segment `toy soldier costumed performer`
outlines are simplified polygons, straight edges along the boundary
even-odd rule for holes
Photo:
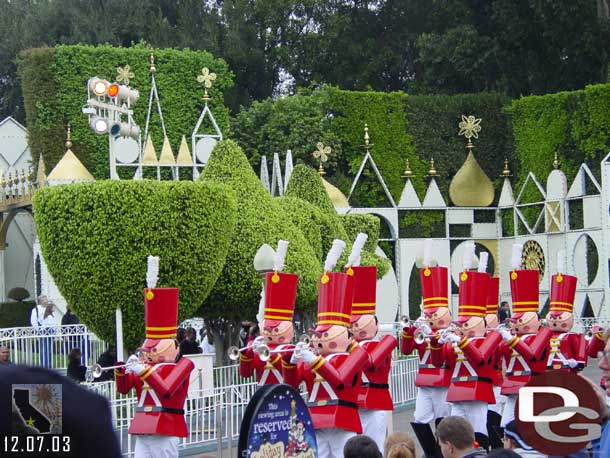
[[[434,421],[438,424],[442,418],[449,415],[449,405],[446,400],[447,392],[451,377],[451,373],[446,365],[437,368],[431,361],[431,349],[441,350],[441,346],[439,342],[440,333],[443,329],[447,329],[451,322],[451,313],[448,307],[448,267],[432,266],[432,239],[426,239],[424,243],[423,266],[420,270],[420,277],[423,300],[423,315],[416,322],[417,326],[405,327],[402,332],[401,352],[406,355],[410,355],[416,348],[418,352],[420,361],[418,372],[415,382],[417,390],[414,420],[411,425],[421,445],[426,457],[441,456],[434,434],[429,423]],[[415,333],[430,337],[415,339]]]
[[[292,323],[299,275],[282,272],[289,242],[280,239],[274,259],[274,271],[265,273],[264,302],[263,320],[259,324],[262,334],[253,341],[252,346],[245,348],[239,354],[240,364],[239,372],[242,377],[250,377],[255,372],[260,386],[268,384],[274,384],[285,383],[282,371],[282,356],[280,352],[287,352],[287,358],[289,359],[294,348],[292,341],[294,334],[293,321]],[[270,353],[260,352],[266,348]]]
[[[570,332],[573,326],[573,306],[576,290],[577,280],[575,276],[565,274],[565,251],[559,251],[557,258],[557,274],[552,276],[550,296],[550,310],[547,316],[547,323],[553,334],[549,343],[549,352],[547,360],[547,370],[554,370],[558,369],[575,372],[582,370],[587,365],[587,356],[596,357],[599,350],[603,349],[604,345],[599,326],[592,328],[593,335],[588,343],[583,334]]]
[[[433,350],[433,361],[438,366],[446,361],[453,373],[447,395],[447,401],[451,403],[451,414],[466,417],[473,427],[476,439],[485,450],[489,443],[487,435],[487,413],[489,404],[496,404],[493,390],[494,366],[492,356],[502,340],[501,335],[494,331],[486,332],[484,317],[486,310],[489,275],[483,271],[487,268],[485,262],[479,265],[479,272],[467,270],[478,267],[474,243],[468,243],[464,251],[464,271],[460,274],[458,318],[455,322],[459,334],[448,332],[443,335],[439,341],[443,343],[442,358],[439,362],[438,356],[442,352]]]
[[[353,297],[351,313],[351,327],[354,338],[368,354],[368,361],[362,371],[362,382],[358,396],[359,411],[364,434],[372,438],[377,444],[383,455],[384,443],[387,431],[387,418],[386,411],[393,411],[393,405],[388,382],[391,365],[391,355],[393,350],[397,345],[396,337],[387,334],[380,339],[374,339],[378,331],[378,321],[375,315],[376,303],[377,270],[375,266],[360,266],[360,253],[367,239],[367,234],[359,233],[355,241],[344,272],[348,275],[353,277]]]
[[[342,457],[344,444],[353,436],[362,432],[360,417],[358,411],[358,391],[361,381],[360,373],[368,360],[368,356],[364,349],[350,338],[349,332],[352,292],[350,283],[352,278],[346,274],[332,272],[345,246],[345,242],[335,239],[325,261],[324,272],[320,278],[319,289],[317,326],[313,332],[312,343],[318,355],[309,349],[305,343],[299,342],[290,361],[291,366],[297,365],[295,369],[285,368],[284,373],[285,382],[295,387],[304,379],[310,396],[308,404],[316,433],[319,458]]]
[[[142,359],[134,354],[128,358],[126,366],[115,370],[117,391],[124,394],[135,388],[138,400],[135,415],[127,433],[137,435],[135,458],[152,457],[178,457],[179,438],[189,436],[184,416],[184,405],[188,390],[189,376],[195,365],[187,358],[181,358],[177,363],[178,345],[175,339],[177,327],[178,311],[178,288],[157,288],[159,257],[148,256],[147,284],[148,288],[144,289],[146,338],[141,348]]]

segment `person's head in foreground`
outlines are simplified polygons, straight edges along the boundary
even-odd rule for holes
[[[513,450],[515,449],[531,451],[534,450],[530,445],[525,442],[519,433],[517,429],[516,421],[513,420],[507,424],[504,430],[504,448]]]
[[[384,458],[415,458],[416,454],[416,447],[413,439],[409,434],[402,432],[396,432],[387,436],[384,445]]]
[[[486,452],[482,449],[477,449],[474,444],[475,436],[473,428],[469,422],[464,417],[458,416],[450,416],[444,418],[437,427],[436,434],[442,454],[444,458],[459,458],[468,455],[479,450],[486,455]]]
[[[376,443],[369,436],[363,435],[358,435],[349,439],[346,443],[343,450],[344,458],[382,458],[381,453]]]

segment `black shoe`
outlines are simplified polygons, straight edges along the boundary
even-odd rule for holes
[[[421,446],[426,458],[442,458],[441,452],[431,428],[430,424],[412,422],[411,425],[416,436]]]
[[[498,435],[497,428],[501,427],[500,426],[501,420],[501,416],[496,412],[492,411],[488,411],[487,420],[487,427],[489,442],[492,449],[503,448],[502,435]]]

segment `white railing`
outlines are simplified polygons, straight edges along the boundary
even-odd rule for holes
[[[81,360],[84,365],[89,366],[95,363],[100,355],[106,350],[107,345],[91,332],[84,324],[75,325],[40,327],[20,327],[0,329],[0,344],[10,347],[11,361],[17,364],[21,364],[51,368],[62,371],[67,369],[68,360],[67,356],[73,348],[80,348],[82,356]]]

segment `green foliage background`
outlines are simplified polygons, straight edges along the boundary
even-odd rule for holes
[[[9,301],[8,302],[0,303],[0,328],[23,327],[30,326],[30,313],[35,304],[35,301],[25,301],[21,302]],[[0,340],[0,345],[3,343]]]
[[[158,287],[180,287],[179,321],[192,316],[211,291],[224,265],[236,221],[237,210],[234,194],[226,187],[218,184],[197,182],[115,181],[103,181],[42,188],[36,192],[33,203],[35,220],[42,251],[49,270],[66,301],[85,324],[106,341],[115,341],[115,308],[120,307],[123,314],[125,346],[134,350],[142,340],[144,327],[143,289],[146,285],[147,255],[160,256]]]
[[[142,43],[129,48],[120,48],[104,45],[95,47],[82,45],[32,49],[21,52],[18,57],[18,73],[22,86],[30,145],[33,161],[37,165],[39,155],[43,154],[48,174],[63,155],[67,123],[71,124],[72,132],[73,150],[96,179],[108,178],[108,139],[106,135],[97,135],[89,128],[87,116],[81,113],[81,108],[87,104],[87,79],[96,76],[115,82],[117,67],[129,65],[135,75],[129,86],[140,91],[140,98],[133,107],[135,121],[141,128],[143,134],[151,84],[149,69],[149,48]],[[210,106],[221,129],[226,132],[228,125],[228,111],[223,102],[222,93],[233,85],[233,76],[225,62],[204,51],[168,49],[155,50],[156,80],[161,104],[171,146],[176,156],[182,135],[189,137],[203,108],[202,87],[195,79],[204,66],[218,75],[211,90],[212,99]],[[163,139],[161,125],[154,107],[150,128],[157,155],[160,154]]]

